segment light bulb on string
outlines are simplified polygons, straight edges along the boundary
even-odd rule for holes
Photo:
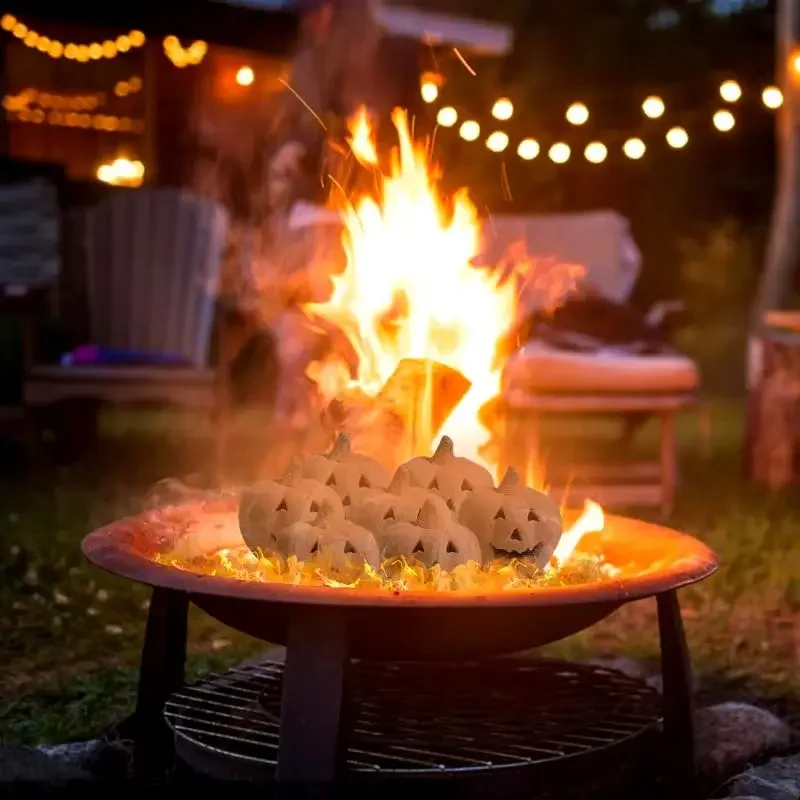
[[[524,160],[533,160],[540,154],[540,146],[538,142],[531,138],[526,138],[519,143],[517,150],[517,154]]]
[[[437,123],[443,127],[452,127],[458,121],[458,115],[456,110],[451,106],[446,106],[439,109],[437,116]]]
[[[486,147],[491,151],[497,153],[503,152],[507,147],[509,143],[509,137],[504,131],[495,131],[489,135],[486,141]]]
[[[252,85],[254,82],[255,77],[253,69],[248,66],[241,66],[236,74],[236,83],[241,86],[246,87]]]
[[[597,164],[601,163],[606,159],[608,151],[606,146],[601,142],[591,142],[586,147],[584,151],[585,158],[591,163]]]
[[[513,114],[514,108],[512,102],[507,98],[500,98],[494,104],[492,110],[492,116],[497,119],[503,121],[510,119]]]
[[[739,84],[733,80],[727,80],[721,84],[719,89],[720,97],[726,102],[732,103],[738,101],[742,95],[742,90]]]
[[[777,86],[769,86],[764,88],[761,95],[764,106],[769,109],[774,110],[780,108],[783,103],[783,93]]]
[[[421,84],[420,89],[421,97],[425,103],[433,103],[438,98],[439,92],[438,86],[434,83],[430,81],[426,81]]]
[[[680,127],[672,127],[666,134],[666,140],[669,146],[676,149],[680,149],[687,145],[689,139],[688,134],[684,128]]]
[[[731,112],[726,110],[718,110],[713,117],[713,123],[715,127],[718,130],[722,132],[727,132],[733,129],[735,122],[735,118]]]
[[[480,135],[480,126],[475,120],[465,120],[460,127],[459,132],[460,137],[466,141],[471,142],[476,141]]]
[[[564,164],[569,160],[571,153],[570,147],[566,143],[558,142],[551,146],[548,152],[549,157],[555,164]]]
[[[638,138],[630,138],[623,144],[623,153],[629,158],[633,160],[637,160],[642,158],[646,151],[646,147],[643,141]]]
[[[649,119],[656,119],[661,117],[665,112],[665,104],[661,98],[653,95],[646,98],[642,104],[642,111]]]
[[[585,104],[578,102],[570,105],[567,110],[566,115],[567,121],[574,125],[582,125],[589,119],[589,111]]]

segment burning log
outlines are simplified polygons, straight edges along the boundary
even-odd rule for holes
[[[434,438],[452,412],[470,389],[471,383],[458,371],[438,362],[421,359],[403,359],[374,399],[357,390],[331,401],[327,410],[327,419],[335,432],[346,432],[351,438],[354,450],[377,459],[390,468],[414,456],[429,452]]]

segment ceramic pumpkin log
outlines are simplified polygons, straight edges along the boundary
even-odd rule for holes
[[[455,456],[452,439],[443,435],[432,457],[415,457],[404,465],[411,472],[413,484],[428,489],[441,496],[453,511],[457,511],[467,494],[474,491],[491,488],[495,485],[491,475],[484,467],[468,459]]]
[[[400,468],[385,491],[362,489],[354,494],[346,511],[349,520],[368,529],[377,535],[388,526],[398,522],[416,522],[425,502],[430,502],[438,517],[440,526],[444,527],[453,520],[453,516],[442,498],[428,490],[413,485],[409,471]]]
[[[328,505],[344,520],[344,510],[340,499],[332,489],[317,481],[302,477],[300,462],[293,461],[282,478],[277,481],[268,480],[262,481],[244,493],[240,502],[238,515],[240,531],[248,547],[255,553],[259,548],[265,553],[275,550],[278,532],[283,528],[294,523],[314,520],[324,504]]]
[[[361,488],[385,488],[390,482],[391,474],[384,466],[374,459],[351,451],[350,437],[341,433],[328,454],[314,454],[301,460],[302,476],[316,480],[333,489],[343,501],[348,502],[355,491]]]
[[[300,521],[285,527],[277,532],[275,549],[281,556],[288,557],[293,555],[300,561],[309,561],[313,559],[321,559],[336,570],[343,570],[350,566],[360,566],[364,561],[377,570],[380,563],[378,544],[370,531],[344,519],[339,508],[328,503],[323,503],[321,510],[314,521]]]
[[[449,572],[459,565],[472,561],[481,564],[481,547],[475,535],[468,529],[452,520],[446,525],[442,527],[438,505],[429,500],[422,506],[417,522],[397,522],[389,526],[377,537],[384,557],[402,557],[410,561],[417,560],[428,568],[438,564],[442,570]]]
[[[458,513],[458,522],[473,531],[481,544],[484,560],[519,558],[533,562],[541,569],[546,566],[553,553],[562,533],[562,520],[558,504],[548,495],[525,486],[520,481],[516,472],[510,467],[498,488],[476,491],[465,498]]]

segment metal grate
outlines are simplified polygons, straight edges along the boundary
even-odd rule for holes
[[[353,664],[354,723],[348,747],[348,766],[353,776],[426,777],[460,774],[465,776],[518,767],[541,769],[555,763],[573,768],[576,759],[598,754],[605,759],[616,746],[633,744],[659,721],[660,697],[642,682],[600,667],[545,660],[510,658],[478,663],[438,664]],[[207,678],[172,695],[164,712],[175,734],[178,754],[193,767],[217,778],[268,779],[273,775],[277,754],[282,664],[268,662],[240,667]]]

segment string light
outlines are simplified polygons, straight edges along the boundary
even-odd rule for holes
[[[726,110],[718,110],[713,117],[713,124],[720,132],[728,132],[735,126],[735,119],[732,113]]]
[[[142,47],[147,39],[141,31],[132,31],[113,40],[109,39],[101,42],[92,42],[88,44],[65,43],[53,38],[42,35],[19,20],[13,14],[4,14],[0,20],[0,27],[14,36],[30,49],[35,49],[55,59],[64,58],[85,62],[90,60],[113,59],[121,52],[126,52],[132,48]]]
[[[145,169],[142,161],[132,161],[126,158],[119,158],[112,162],[104,164],[98,167],[96,175],[99,180],[109,184],[136,187],[140,186],[143,180]]]
[[[208,49],[206,42],[199,40],[194,41],[188,48],[184,48],[176,36],[166,36],[162,42],[164,53],[175,66],[181,68],[191,65],[197,65],[202,61],[206,54]]]
[[[672,127],[667,133],[665,138],[670,147],[677,149],[683,148],[688,142],[689,137],[685,129],[681,127]]]
[[[498,120],[505,121],[509,120],[513,114],[514,108],[512,102],[507,98],[501,98],[496,101],[492,109],[492,116]]]
[[[643,101],[642,108],[643,113],[649,118],[654,119],[660,118],[665,113],[665,105],[662,99],[656,96],[649,96]]]
[[[591,142],[586,147],[584,153],[585,157],[589,162],[597,164],[601,163],[606,159],[608,151],[606,146],[600,142]]]
[[[569,160],[571,153],[570,147],[566,143],[558,142],[551,146],[548,152],[549,157],[555,164],[564,164]]]
[[[437,118],[437,123],[443,127],[450,127],[454,126],[458,119],[458,115],[456,109],[451,106],[445,106],[438,111]]]
[[[518,146],[517,150],[518,156],[524,160],[533,160],[540,154],[540,146],[538,142],[530,137],[521,141]]]
[[[119,117],[112,115],[87,113],[81,110],[81,106],[77,105],[46,108],[32,108],[28,105],[18,106],[8,100],[16,99],[7,97],[3,100],[3,105],[9,115],[16,121],[35,124],[46,123],[54,126],[93,129],[98,131],[141,134],[144,130],[144,121],[126,116]]]
[[[507,147],[509,143],[509,137],[504,131],[495,131],[489,135],[486,141],[486,146],[490,151],[498,153],[503,152]]]
[[[42,109],[70,110],[75,111],[92,111],[99,107],[104,101],[104,95],[100,93],[83,95],[66,95],[49,92],[41,92],[32,88],[28,88],[16,95],[5,95],[3,99],[3,107],[6,111],[15,112],[30,110],[30,106],[38,106]]]
[[[762,92],[762,102],[766,108],[774,110],[780,108],[783,103],[783,93],[777,86],[767,86]]]
[[[435,102],[439,94],[439,88],[435,83],[428,81],[421,83],[420,90],[421,96],[424,102],[429,103],[429,104]]]
[[[633,160],[641,159],[644,155],[647,148],[642,140],[638,138],[630,138],[623,144],[623,153],[629,158]]]
[[[459,130],[460,137],[466,141],[471,142],[477,140],[480,135],[480,126],[475,120],[467,120],[462,123]]]
[[[733,103],[739,100],[742,95],[742,90],[739,84],[733,80],[727,80],[721,84],[719,91],[721,98],[726,102]]]
[[[253,69],[248,66],[243,66],[236,72],[236,82],[241,86],[249,86],[253,84],[255,77]]]
[[[124,97],[141,91],[143,84],[142,79],[137,76],[133,76],[126,81],[118,81],[114,87],[114,94],[119,97]]]
[[[567,108],[566,117],[567,121],[574,125],[582,125],[589,119],[589,109],[582,103],[574,103]]]

